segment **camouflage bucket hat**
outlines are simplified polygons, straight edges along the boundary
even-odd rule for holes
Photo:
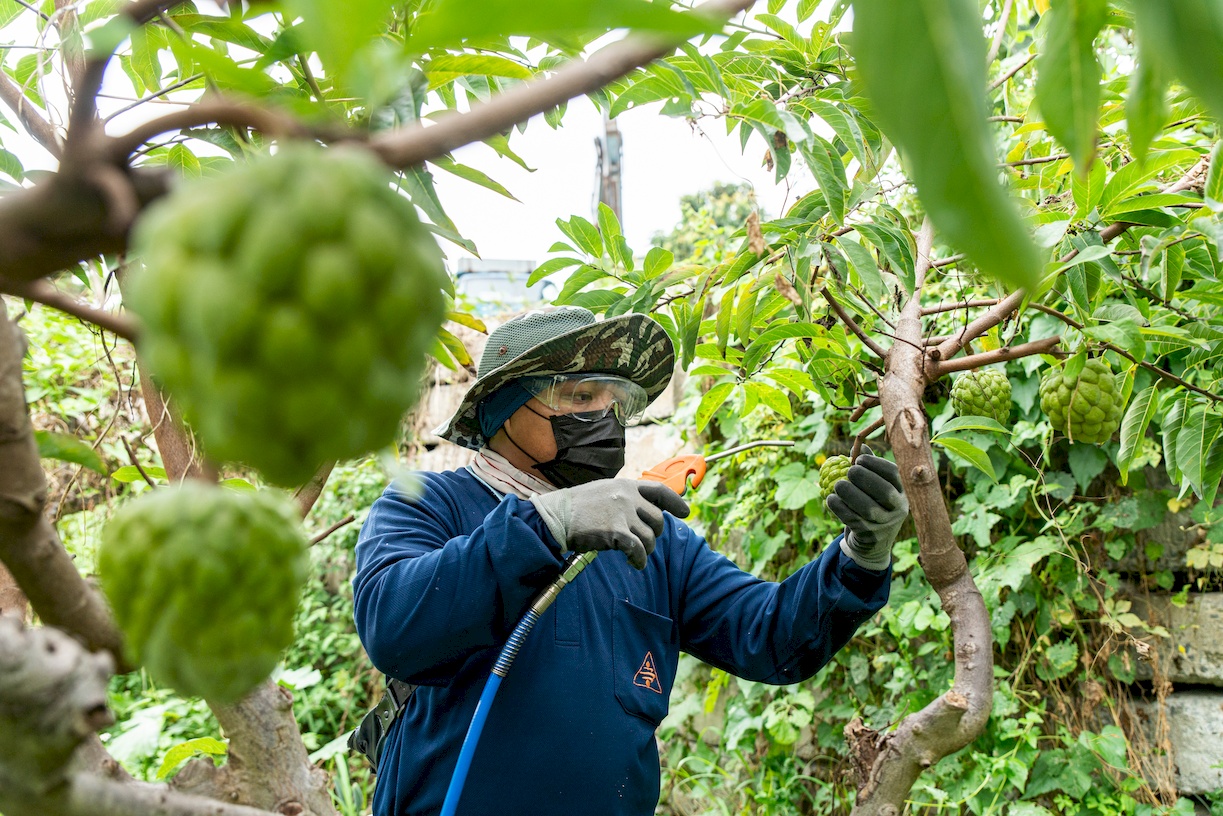
[[[443,438],[468,448],[479,449],[486,443],[477,418],[477,407],[480,402],[511,381],[526,376],[575,373],[610,374],[621,376],[641,386],[651,402],[667,387],[674,369],[674,352],[672,342],[660,324],[646,315],[633,314],[597,321],[594,314],[586,308],[567,306],[532,311],[513,317],[490,334],[477,370],[477,378],[450,420],[435,432]]]

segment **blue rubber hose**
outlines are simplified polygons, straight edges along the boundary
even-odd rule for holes
[[[450,782],[440,816],[455,816],[472,760],[490,709],[502,681],[508,673],[526,638],[543,613],[555,600],[560,591],[596,557],[596,551],[570,557],[562,574],[543,590],[515,627],[499,655],[481,695],[463,743],[457,763]]]

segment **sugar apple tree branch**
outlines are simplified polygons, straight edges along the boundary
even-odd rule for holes
[[[138,332],[138,327],[134,321],[122,314],[108,312],[94,308],[71,297],[44,281],[20,282],[7,280],[0,276],[0,294],[9,294],[46,305],[76,317],[85,322],[91,323],[134,343]]]
[[[75,769],[73,759],[77,749],[94,739],[95,731],[111,722],[106,690],[112,664],[108,655],[90,653],[61,631],[50,627],[28,628],[13,618],[0,617],[0,697],[5,703],[0,712],[0,808],[9,816],[132,816],[272,816],[271,812],[179,793],[166,786],[118,781]]]
[[[921,565],[950,618],[955,647],[955,678],[952,688],[922,710],[906,717],[892,733],[882,736],[864,727],[846,731],[854,752],[870,770],[862,782],[854,808],[854,816],[896,816],[903,811],[909,792],[922,770],[972,741],[984,728],[992,707],[992,635],[987,611],[952,531],[947,506],[937,477],[922,396],[929,379],[922,337],[920,295],[930,260],[932,231],[924,227],[919,236],[915,287],[897,322],[897,342],[891,347],[879,392],[889,439],[909,501],[919,540]]]
[[[42,146],[56,158],[61,157],[62,149],[55,127],[45,118],[37,112],[32,101],[27,98],[19,85],[4,72],[0,70],[0,100],[15,112],[25,130]]]
[[[91,651],[109,651],[119,663],[123,663],[122,638],[100,593],[83,579],[43,511],[46,503],[46,484],[25,399],[22,378],[23,342],[19,330],[0,310],[0,559],[13,575],[37,615],[46,624],[60,628],[78,638]]]
[[[837,300],[825,286],[821,288],[820,293],[830,305],[838,317],[859,339],[873,354],[882,360],[886,359],[887,351],[869,336]]]
[[[950,360],[967,344],[1003,321],[1022,304],[1026,294],[1023,290],[1016,290],[966,326],[932,351],[931,355],[934,360]],[[1160,189],[1160,193],[1176,193],[1196,187],[1203,182],[1209,165],[1209,157],[1204,157],[1178,180]],[[1109,225],[1098,232],[1103,244],[1108,244],[1135,224],[1120,221]],[[1075,248],[1059,259],[1058,265],[1067,263],[1079,254]]]
[[[1021,358],[1027,356],[1051,353],[1060,343],[1060,337],[1052,337],[997,349],[954,359],[954,360],[939,362],[933,369],[935,379],[951,372],[970,370],[993,364]]]

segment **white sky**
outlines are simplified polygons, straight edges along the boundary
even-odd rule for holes
[[[563,238],[554,220],[576,214],[593,219],[592,198],[595,191],[596,139],[602,132],[601,115],[585,97],[571,101],[561,127],[554,131],[539,116],[532,120],[525,133],[513,133],[510,144],[536,172],[528,172],[480,143],[457,150],[455,159],[485,171],[519,199],[519,203],[441,171],[433,172],[441,201],[462,235],[474,241],[483,258],[543,261],[552,242]],[[618,118],[623,144],[623,228],[629,246],[643,256],[654,233],[671,229],[680,218],[679,198],[721,182],[751,182],[765,215],[776,216],[799,195],[815,185],[797,158],[788,180],[793,190],[774,184],[773,173],[762,166],[765,145],[757,134],[749,141],[746,156],[740,152],[738,135],[726,136],[724,122],[710,118],[701,121],[701,133],[684,120],[659,115],[660,103],[632,109]],[[27,169],[55,169],[52,157],[22,133],[3,132],[3,145],[21,158]],[[109,124],[109,132],[121,132],[173,108],[163,103],[142,105]],[[130,96],[132,88],[117,65],[112,63],[102,92],[119,97]],[[65,111],[61,78],[54,73],[40,84],[57,115]],[[123,99],[101,98],[98,105],[103,116],[127,104]],[[443,240],[443,248],[452,261],[469,253]],[[29,37],[19,36],[20,42],[34,42],[33,24],[29,25]],[[192,147],[203,153],[217,152],[196,142]],[[6,108],[5,115],[17,121]]]
[[[555,225],[556,218],[576,214],[591,218],[596,162],[595,138],[602,133],[602,120],[594,105],[584,98],[571,103],[561,128],[554,131],[538,116],[523,134],[515,134],[510,143],[535,172],[529,173],[481,144],[457,150],[455,159],[485,171],[521,200],[521,204],[442,172],[434,173],[441,199],[461,233],[475,242],[483,258],[518,258],[542,261],[550,244],[564,238]],[[654,232],[669,230],[680,218],[679,198],[719,182],[750,181],[765,213],[776,216],[787,199],[786,186],[774,184],[774,173],[761,166],[766,145],[754,135],[744,156],[740,151],[738,134],[726,136],[724,123],[707,118],[701,124],[704,136],[683,119],[660,116],[658,104],[628,111],[617,119],[623,140],[623,230],[629,244],[639,255],[644,253]],[[814,186],[808,177],[792,171],[789,183],[803,185],[802,193]],[[465,253],[448,245],[447,252],[456,258]],[[797,193],[791,191],[787,200],[792,203]]]

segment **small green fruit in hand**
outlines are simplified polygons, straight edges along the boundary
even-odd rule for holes
[[[1108,441],[1119,428],[1124,408],[1116,379],[1107,361],[1102,358],[1088,359],[1077,377],[1068,376],[1063,368],[1052,369],[1043,377],[1039,391],[1042,411],[1046,414],[1055,430],[1064,434],[1073,441],[1098,444]]]
[[[851,465],[849,457],[842,455],[836,455],[826,459],[819,469],[819,484],[821,492],[825,497],[831,495],[837,481],[846,478]]]
[[[272,491],[242,492],[190,481],[182,486],[155,490],[123,506],[105,528],[98,558],[99,576],[131,654],[157,678],[182,694],[224,703],[238,700],[269,675],[284,648],[293,641],[293,623],[301,586],[307,574],[307,545],[291,503]]]
[[[981,416],[993,419],[1002,424],[1006,424],[1010,414],[1012,387],[1004,372],[989,368],[983,368],[968,372],[958,377],[953,384],[950,397],[954,411],[959,416]]]
[[[411,202],[394,191],[392,174],[369,154],[356,149],[287,144],[278,153],[238,164],[223,174],[186,184],[148,209],[136,225],[132,247],[140,260],[124,283],[124,300],[142,322],[139,351],[152,376],[169,390],[211,459],[244,462],[282,486],[306,482],[324,462],[352,458],[392,443],[401,418],[416,400],[426,359],[445,313],[444,290],[451,288],[436,241],[419,219]]]

